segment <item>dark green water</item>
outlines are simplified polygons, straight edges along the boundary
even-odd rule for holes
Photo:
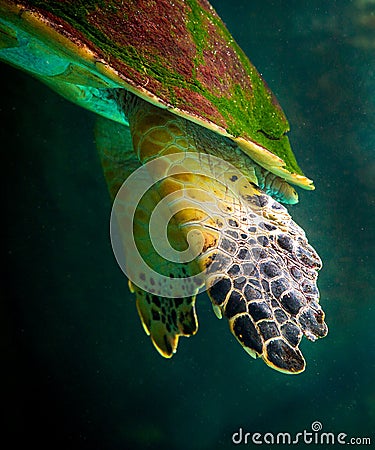
[[[0,317],[1,341],[1,403],[5,416],[0,427],[2,435],[8,430],[14,443],[35,444],[40,448],[124,450],[129,449],[231,449],[231,435],[241,427],[247,432],[309,432],[313,421],[320,421],[325,432],[345,432],[349,437],[370,437],[375,444],[374,240],[375,118],[375,3],[362,0],[322,1],[221,0],[212,2],[234,35],[278,97],[291,123],[291,142],[303,169],[315,182],[316,192],[300,192],[300,203],[289,209],[323,259],[324,267],[318,279],[322,303],[330,330],[328,337],[313,344],[304,341],[302,348],[308,364],[305,374],[290,377],[271,370],[260,361],[251,360],[231,336],[226,322],[216,320],[206,295],[198,299],[199,331],[195,338],[181,340],[177,355],[170,362],[159,357],[142,329],[125,279],[113,256],[108,235],[110,204],[93,139],[94,116],[68,103],[26,75],[1,64],[0,71],[2,90],[0,97],[1,139],[5,234],[5,248]],[[331,446],[309,445],[318,449]]]

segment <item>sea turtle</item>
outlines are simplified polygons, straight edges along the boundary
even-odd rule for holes
[[[315,280],[322,261],[308,243],[303,230],[293,222],[283,204],[297,203],[297,195],[290,183],[306,189],[314,189],[312,181],[305,177],[297,164],[286,135],[290,127],[277,101],[257,71],[236,43],[210,4],[205,0],[91,0],[87,1],[75,0],[0,0],[0,59],[29,73],[66,98],[97,114],[96,142],[111,195],[114,199],[125,179],[128,183],[125,197],[131,204],[131,197],[142,177],[131,178],[145,166],[154,181],[138,203],[133,222],[125,230],[124,242],[132,235],[142,260],[164,277],[155,279],[128,256],[126,263],[130,289],[135,293],[137,307],[143,326],[157,349],[164,357],[171,357],[176,350],[179,337],[193,335],[198,331],[194,297],[204,283],[217,317],[226,316],[232,333],[251,356],[260,357],[270,366],[285,373],[299,373],[305,369],[305,361],[298,347],[303,335],[313,341],[328,334]],[[151,235],[152,214],[159,202],[164,204],[167,223],[159,223],[174,250],[185,258],[165,258],[156,251]],[[119,223],[128,206],[121,199],[116,214]],[[181,283],[177,294],[172,285],[177,280]],[[186,260],[186,250],[195,256]]]

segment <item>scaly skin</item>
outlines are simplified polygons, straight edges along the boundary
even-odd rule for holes
[[[124,94],[122,105],[129,120],[134,149],[142,165],[162,156],[163,162],[152,176],[158,181],[154,189],[145,196],[135,216],[134,234],[142,257],[156,270],[174,278],[191,277],[201,272],[216,314],[228,318],[231,332],[252,357],[262,357],[267,364],[277,370],[288,373],[299,373],[305,369],[305,361],[298,347],[303,334],[310,340],[325,336],[327,331],[323,313],[318,302],[319,294],[316,285],[317,271],[322,266],[319,257],[309,244],[302,229],[293,222],[285,207],[264,193],[255,183],[248,166],[246,177],[239,172],[224,171],[209,154],[221,154],[227,144],[226,140],[187,121],[128,94]],[[157,286],[152,278],[143,273],[137,273],[137,264],[129,260],[132,281],[131,288],[136,295],[138,310],[146,332],[150,334],[154,345],[163,356],[170,357],[176,350],[179,336],[196,333],[195,295],[200,285],[194,286],[193,295],[177,299],[168,297],[168,285]],[[178,251],[189,249],[195,257],[190,263],[178,264],[163,260],[153,249],[148,226],[151,214],[158,202],[166,198],[169,210],[164,227],[168,227],[168,237]]]

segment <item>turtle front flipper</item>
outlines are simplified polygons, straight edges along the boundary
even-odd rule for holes
[[[305,361],[298,347],[303,334],[312,341],[327,334],[327,327],[324,321],[324,314],[318,302],[319,294],[316,284],[317,272],[321,266],[321,261],[313,248],[309,245],[302,229],[292,221],[285,207],[254,186],[249,184],[246,195],[241,195],[243,201],[240,207],[233,211],[222,229],[220,238],[212,262],[206,271],[208,292],[215,309],[228,318],[231,331],[247,352],[254,357],[262,357],[265,362],[276,370],[288,373],[299,373],[305,369]]]
[[[302,229],[293,222],[285,207],[264,193],[256,184],[255,170],[246,165],[241,172],[224,158],[236,158],[237,149],[228,141],[185,120],[130,96],[130,100],[126,103],[134,149],[153,181],[148,185],[154,187],[141,199],[147,206],[140,206],[134,214],[135,220],[134,234],[138,241],[139,252],[149,265],[168,277],[168,270],[173,269],[169,281],[140,272],[141,261],[127,250],[127,255],[137,269],[129,278],[145,291],[160,297],[177,297],[172,278],[183,278],[188,291],[190,281],[194,288],[205,283],[217,316],[227,316],[232,333],[251,356],[260,357],[272,368],[287,373],[299,373],[305,369],[305,361],[298,347],[303,334],[312,341],[327,334],[323,313],[318,302],[319,294],[316,285],[317,272],[321,266],[321,260],[308,242]],[[187,247],[193,256],[180,272],[171,258],[161,259],[153,244],[159,244],[150,237],[152,213],[160,201],[165,207],[156,235],[161,239],[165,228],[175,250],[183,254]],[[138,308],[146,329],[153,334],[151,321],[153,305],[144,311]],[[135,187],[139,184],[135,178],[127,183]],[[291,192],[284,190],[282,195],[293,198]],[[160,322],[156,307],[156,322]]]

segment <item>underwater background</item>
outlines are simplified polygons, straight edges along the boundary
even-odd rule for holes
[[[96,116],[69,103],[27,75],[1,63],[0,125],[5,233],[5,261],[0,308],[1,382],[1,404],[4,415],[0,427],[2,439],[9,432],[14,448],[22,442],[53,449],[195,449],[204,450],[233,448],[232,434],[242,427],[244,431],[266,433],[311,431],[312,422],[320,421],[325,432],[346,433],[349,437],[370,437],[375,444],[374,219],[375,157],[375,4],[373,0],[302,1],[260,0],[211,1],[233,35],[275,93],[291,124],[290,141],[304,173],[315,181],[316,191],[299,191],[300,204],[288,208],[325,263],[318,280],[322,304],[330,331],[327,337],[313,344],[304,340],[301,346],[308,367],[302,375],[288,376],[269,369],[261,360],[252,360],[230,334],[226,320],[218,321],[205,294],[198,297],[197,308],[200,329],[195,337],[181,340],[177,354],[169,361],[160,357],[143,331],[126,280],[116,262],[111,249],[108,230],[111,206],[92,134]]]

